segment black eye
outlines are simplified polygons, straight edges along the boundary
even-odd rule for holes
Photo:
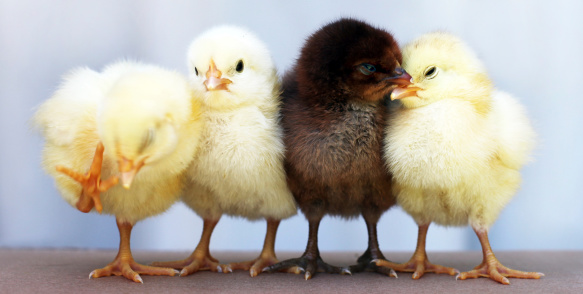
[[[376,70],[376,68],[374,65],[366,63],[363,63],[358,67],[359,71],[365,75],[369,75],[373,74]]]
[[[198,76],[198,71],[196,67],[195,68],[194,67],[196,76]]]
[[[431,66],[427,68],[424,73],[425,78],[430,79],[434,78],[437,74],[438,72],[437,67],[433,66]]]
[[[243,61],[241,60],[239,60],[236,66],[236,71],[240,73],[241,72],[243,71],[244,67]]]

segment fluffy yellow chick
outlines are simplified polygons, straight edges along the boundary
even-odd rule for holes
[[[55,178],[56,186],[65,200],[83,212],[88,212],[94,207],[99,212],[115,215],[120,234],[119,254],[107,267],[91,271],[90,278],[114,275],[121,275],[136,282],[143,282],[139,274],[172,276],[177,273],[174,269],[145,266],[134,262],[130,248],[130,236],[133,225],[140,220],[163,212],[178,200],[183,187],[185,173],[196,151],[202,129],[202,121],[200,117],[200,104],[192,99],[192,92],[186,78],[180,74],[149,65],[131,62],[119,62],[109,66],[101,73],[85,68],[76,69],[67,75],[62,85],[51,98],[41,105],[33,120],[46,139],[42,164],[47,173]],[[115,185],[119,176],[124,186]],[[90,171],[84,175],[76,171],[86,171]],[[102,182],[100,178],[110,178]]]
[[[181,199],[205,220],[201,239],[195,250],[187,259],[174,262],[162,262],[153,264],[181,269],[181,277],[203,269],[229,272],[236,269],[249,270],[251,277],[258,275],[263,268],[277,262],[274,246],[277,229],[281,220],[296,214],[296,206],[292,195],[287,186],[283,164],[284,147],[282,141],[282,130],[279,124],[280,85],[276,70],[267,47],[249,31],[235,26],[220,26],[207,31],[192,42],[188,52],[188,60],[192,87],[203,104],[203,118],[206,126],[202,136],[202,146],[189,171],[190,183]],[[265,218],[267,222],[267,231],[263,249],[259,257],[252,261],[220,266],[209,252],[209,244],[212,231],[223,214],[245,217],[250,220]]]
[[[414,218],[419,227],[419,233],[416,251],[409,262],[397,265],[377,260],[377,265],[390,267],[396,270],[414,272],[413,278],[418,279],[426,272],[455,274],[457,270],[429,263],[425,250],[426,233],[431,222],[447,226],[460,226],[470,224],[480,240],[483,251],[483,262],[473,270],[459,274],[458,279],[487,277],[504,284],[509,284],[507,277],[518,278],[539,278],[544,274],[518,271],[504,267],[494,256],[488,240],[488,230],[504,207],[519,188],[521,178],[519,170],[528,160],[535,141],[535,134],[522,106],[509,94],[494,89],[483,65],[471,50],[454,35],[438,32],[424,35],[403,48],[403,67],[413,78],[413,84],[407,88],[398,88],[393,91],[390,98],[401,100],[401,105],[394,109],[386,131],[385,148],[386,163],[393,176],[395,194],[399,205]]]

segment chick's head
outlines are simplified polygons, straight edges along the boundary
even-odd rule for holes
[[[133,179],[141,169],[147,169],[164,163],[163,159],[176,150],[179,138],[178,130],[189,118],[191,103],[191,93],[187,80],[177,73],[157,70],[130,73],[123,75],[113,84],[99,113],[99,132],[106,150],[116,157],[124,188],[129,188]]]
[[[190,74],[190,80],[197,97],[201,97],[203,104],[219,110],[235,109],[243,105],[259,103],[264,99],[271,97],[279,90],[279,81],[276,69],[268,49],[265,44],[252,33],[242,28],[233,26],[219,26],[205,32],[191,43],[188,52],[188,63]]]
[[[303,96],[321,100],[325,100],[331,97],[338,99],[357,99],[369,102],[375,102],[381,100],[397,85],[409,85],[411,77],[400,67],[402,56],[398,45],[390,33],[355,19],[344,18],[324,26],[310,36],[302,50],[297,66],[298,76],[298,83],[303,85],[301,91],[306,92]]]
[[[490,94],[493,86],[482,63],[471,49],[455,36],[444,32],[436,32],[426,34],[403,47],[403,67],[413,78],[414,83],[406,88],[396,88],[391,95],[391,100],[400,99],[403,105],[408,108],[421,107],[446,98],[461,99],[472,102],[478,111],[485,112],[489,107]]]

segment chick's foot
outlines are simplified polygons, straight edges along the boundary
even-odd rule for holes
[[[142,265],[135,262],[131,253],[130,244],[130,237],[133,226],[131,223],[116,219],[117,224],[120,235],[120,244],[118,253],[115,259],[105,267],[100,269],[97,269],[90,273],[89,278],[96,278],[114,275],[118,276],[122,275],[128,279],[136,282],[143,283],[143,281],[139,274],[152,275],[158,275],[175,276],[178,272],[171,268],[160,268]]]
[[[507,278],[537,279],[539,279],[545,274],[536,272],[526,272],[510,269],[506,267],[497,261],[497,260],[493,263],[489,262],[481,264],[472,270],[470,271],[460,273],[456,278],[457,279],[463,280],[471,278],[486,277],[503,284],[507,285],[511,284]]]
[[[262,272],[285,272],[299,274],[304,272],[304,276],[305,280],[311,279],[316,272],[321,272],[339,274],[351,274],[350,270],[335,266],[330,265],[326,263],[322,260],[320,256],[313,257],[306,255],[301,256],[303,257],[292,259],[286,260],[263,269]]]
[[[417,245],[414,254],[408,262],[400,264],[395,263],[382,259],[377,259],[372,261],[376,266],[388,268],[401,272],[413,272],[412,277],[414,279],[419,279],[426,273],[447,274],[454,275],[460,272],[456,269],[430,263],[427,257],[426,250],[425,251],[427,233],[430,223],[420,224],[418,228],[418,234]]]
[[[151,265],[181,269],[180,276],[186,276],[201,270],[209,270],[215,272],[226,272],[226,266],[221,266],[216,259],[211,256],[209,248],[210,240],[213,230],[220,219],[204,219],[202,235],[198,245],[190,256],[184,260],[165,262],[155,262]]]
[[[56,170],[70,177],[82,185],[82,193],[76,205],[77,209],[86,213],[90,211],[94,207],[100,214],[102,211],[102,206],[100,198],[100,193],[106,191],[110,188],[118,183],[118,178],[115,176],[105,181],[101,181],[101,172],[104,148],[103,144],[100,141],[97,146],[92,164],[91,164],[89,172],[85,175],[72,170],[63,166],[57,166]]]
[[[348,268],[350,272],[355,273],[366,271],[376,272],[397,278],[397,275],[394,270],[390,267],[379,266],[377,263],[379,261],[383,261],[389,263],[391,262],[386,261],[382,255],[376,256],[371,255],[370,250],[367,250],[362,256],[358,258],[356,265],[352,265]]]
[[[181,277],[189,275],[199,271],[209,270],[213,272],[227,272],[226,266],[218,264],[218,260],[213,257],[208,253],[198,251],[194,251],[188,258],[178,261],[160,262],[156,262],[152,263],[153,266],[160,267],[167,267],[176,269],[180,269],[180,275]]]
[[[408,262],[400,264],[395,263],[385,260],[378,259],[372,261],[376,266],[391,269],[395,271],[402,272],[413,272],[412,278],[417,279],[421,278],[425,273],[448,274],[453,276],[459,273],[457,269],[434,264],[430,263],[427,258],[420,258],[413,256]]]
[[[377,224],[380,213],[372,211],[363,211],[362,215],[366,223],[369,240],[368,241],[368,249],[357,259],[357,264],[349,267],[350,272],[356,272],[371,271],[387,275],[391,277],[397,277],[397,275],[393,269],[381,266],[377,266],[373,261],[381,260],[386,261],[379,247],[377,231]]]
[[[303,271],[305,280],[311,279],[316,272],[336,273],[345,274],[351,274],[350,270],[330,265],[323,261],[320,256],[318,246],[318,239],[317,237],[319,225],[322,216],[319,216],[309,220],[309,230],[308,243],[305,252],[301,257],[293,259],[289,259],[265,268],[261,271],[266,272],[285,272],[299,274]]]
[[[234,270],[249,270],[250,276],[254,277],[258,276],[261,272],[268,272],[267,268],[272,266],[278,263],[278,259],[274,256],[263,256],[263,255],[252,261],[241,262],[237,263],[231,263],[224,266],[226,272],[231,272]],[[292,267],[282,269],[277,271],[283,272],[299,274],[303,272],[303,269],[301,269],[297,266],[290,266]]]
[[[251,277],[255,277],[265,268],[272,265],[278,263],[278,259],[273,256],[261,256],[254,260],[244,262],[232,263],[225,265],[226,272],[231,272],[234,270],[248,270]]]
[[[463,280],[471,278],[487,277],[502,284],[509,285],[510,283],[507,278],[538,279],[540,279],[545,274],[537,272],[526,272],[510,269],[501,264],[495,256],[492,250],[489,242],[487,229],[478,227],[474,227],[474,230],[479,239],[482,246],[483,255],[483,259],[482,263],[470,271],[461,273],[455,278],[458,279]]]
[[[271,266],[279,262],[274,251],[275,239],[280,220],[266,219],[267,223],[266,237],[265,238],[263,249],[259,257],[254,260],[250,261],[235,263],[231,263],[225,266],[227,272],[232,272],[232,270],[249,270],[250,276],[255,277],[261,273],[264,268]],[[301,271],[296,267],[292,267],[284,271],[291,273],[300,273]]]
[[[135,282],[143,283],[143,281],[139,274],[150,275],[154,275],[175,276],[179,272],[171,268],[163,268],[143,265],[134,261],[132,257],[118,257],[104,268],[94,270],[90,273],[89,278],[96,278],[114,275],[118,276],[122,275],[126,278]]]

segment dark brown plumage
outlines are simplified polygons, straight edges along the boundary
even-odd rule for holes
[[[294,68],[285,75],[283,82],[282,120],[286,150],[285,166],[289,186],[300,208],[308,220],[310,227],[308,245],[302,257],[281,262],[265,270],[274,271],[298,266],[305,271],[305,278],[309,279],[318,270],[335,273],[348,273],[352,271],[361,271],[367,268],[389,274],[389,270],[371,265],[371,259],[385,259],[377,246],[376,225],[382,213],[390,208],[395,201],[391,193],[391,179],[384,166],[382,154],[383,133],[386,117],[386,110],[382,100],[396,85],[407,84],[411,77],[399,67],[402,58],[398,45],[389,33],[354,19],[340,19],[321,28],[309,37]],[[317,242],[317,231],[321,218],[327,214],[350,218],[361,214],[366,221],[369,234],[369,247],[355,266],[345,269],[328,265],[320,259]]]

